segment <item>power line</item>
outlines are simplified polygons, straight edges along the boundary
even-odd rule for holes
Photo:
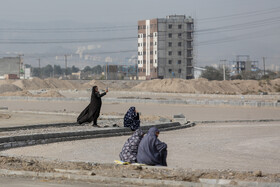
[[[118,41],[122,41],[135,40],[136,37],[130,36],[132,37],[125,37],[111,38],[93,39],[88,39],[70,40],[50,40],[52,39],[46,40],[36,40],[26,41],[28,40],[21,41],[17,41],[17,39],[12,40],[6,39],[7,40],[0,39],[0,43],[3,44],[39,44],[65,44],[80,43],[84,43],[101,42]]]
[[[223,19],[234,18],[238,18],[246,16],[246,17],[251,16],[255,16],[267,14],[276,13],[274,12],[278,13],[280,9],[280,7],[275,7],[275,8],[259,10],[248,12],[239,13],[226,15],[222,16],[213,17],[205,18],[198,19],[198,21],[202,21],[201,22],[205,21],[209,21],[213,20],[215,21]]]

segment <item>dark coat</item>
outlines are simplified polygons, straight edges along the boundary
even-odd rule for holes
[[[138,147],[140,142],[143,137],[144,134],[141,129],[137,129],[132,136],[128,138],[124,145],[120,154],[119,155],[120,159],[125,162],[135,163],[136,162],[136,158],[138,150]]]
[[[95,87],[93,87],[91,97],[91,101],[89,105],[84,109],[78,117],[77,120],[78,123],[80,124],[88,122],[89,123],[93,121],[95,124],[100,114],[100,111],[102,104],[101,96],[102,98],[105,94],[106,96],[106,92],[105,92],[101,94],[100,93],[95,91]]]
[[[156,135],[157,134],[155,133],[160,131],[155,127],[151,127],[148,132],[143,138],[140,143],[138,148],[137,161],[139,163],[141,163],[149,165],[156,165],[167,166],[166,162],[167,150],[167,145],[163,142],[160,141]]]

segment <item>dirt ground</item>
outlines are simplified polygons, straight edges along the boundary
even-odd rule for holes
[[[210,94],[229,94],[233,95],[240,94],[259,94],[260,92],[275,93],[280,93],[280,79],[270,80],[244,80],[222,81],[209,81],[206,79],[194,79],[190,80],[180,79],[158,79],[146,81],[117,81],[95,80],[90,81],[86,82],[82,82],[78,80],[60,80],[51,78],[43,80],[38,78],[34,78],[30,80],[0,80],[0,94],[6,92],[12,92],[20,90],[53,89],[67,90],[68,89],[85,89],[90,88],[94,85],[97,85],[100,89],[104,89],[108,87],[112,90],[131,90],[140,91],[159,92],[182,93]]]
[[[268,123],[216,124],[198,125],[190,129],[162,132],[159,138],[168,144],[168,156],[167,163],[170,168],[181,168],[222,170],[247,171],[253,171],[260,170],[265,173],[280,173],[280,169],[279,165],[280,161],[280,152],[279,148],[280,144],[280,122]],[[67,142],[55,143],[47,145],[40,145],[29,147],[11,149],[3,152],[5,154],[21,156],[32,156],[59,159],[66,161],[72,160],[79,161],[87,161],[101,163],[112,163],[115,159],[119,159],[118,156],[124,143],[128,136],[117,137],[94,139]]]
[[[254,107],[238,107],[216,106],[198,106],[174,104],[155,104],[111,103],[103,102],[101,114],[114,114],[123,115],[128,110],[130,106],[135,106],[138,111],[143,115],[148,116],[156,116],[167,117],[169,118],[176,114],[184,114],[188,120],[194,121],[211,120],[219,121],[228,120],[248,120],[271,119],[280,119],[280,108],[274,108],[264,107],[260,108]],[[68,116],[47,115],[42,118],[31,114],[26,117],[28,118],[22,118],[16,114],[12,115],[9,119],[0,118],[0,125],[8,124],[12,124],[13,122],[8,122],[14,120],[15,123],[19,124],[23,122],[32,124],[41,123],[46,123],[46,120],[61,122],[65,121],[70,122],[74,122],[79,114],[88,104],[88,102],[74,101],[23,101],[20,100],[16,101],[1,101],[1,105],[10,108],[7,112],[12,111],[23,111],[44,112],[72,114]]]

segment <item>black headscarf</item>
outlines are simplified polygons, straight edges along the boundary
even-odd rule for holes
[[[163,161],[161,152],[166,150],[167,149],[167,145],[163,142],[160,141],[156,135],[157,131],[158,132],[160,131],[155,127],[153,127],[149,129],[148,133],[144,136],[139,145],[138,150],[137,158],[137,162],[149,165],[164,165],[162,159]]]

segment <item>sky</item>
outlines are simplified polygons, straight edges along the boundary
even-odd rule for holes
[[[128,26],[132,28],[137,25],[138,20],[157,18],[162,18],[173,14],[191,16],[195,19],[195,27],[198,32],[195,35],[195,59],[197,66],[202,66],[220,63],[220,60],[225,59],[229,62],[235,60],[237,55],[249,55],[252,60],[262,61],[262,57],[265,57],[268,64],[280,65],[280,0],[274,0],[171,0],[144,0],[140,1],[130,0],[8,0],[1,0],[0,13],[0,30],[14,28],[43,28],[45,29],[59,27],[70,28],[78,28],[104,26],[106,27],[115,26]],[[72,39],[100,38],[106,36],[106,33],[76,33],[72,34],[42,33],[29,33],[21,34],[20,31],[10,30],[0,32],[0,53],[4,53],[8,51],[22,51],[30,54],[38,49],[38,46],[12,45],[1,44],[1,41],[18,38],[23,39],[58,39],[63,38]],[[67,46],[51,45],[43,45],[45,49],[39,52],[58,50],[56,48],[73,48],[77,49],[82,44],[73,44]],[[137,32],[136,28],[126,32],[111,31],[109,34],[115,37],[136,36]],[[123,50],[134,48],[137,50],[135,43],[137,43],[137,37],[134,42],[129,42],[120,44]],[[98,45],[99,43],[95,41],[84,45]],[[105,52],[109,45],[107,44],[101,49]],[[109,51],[114,51],[113,46]]]

